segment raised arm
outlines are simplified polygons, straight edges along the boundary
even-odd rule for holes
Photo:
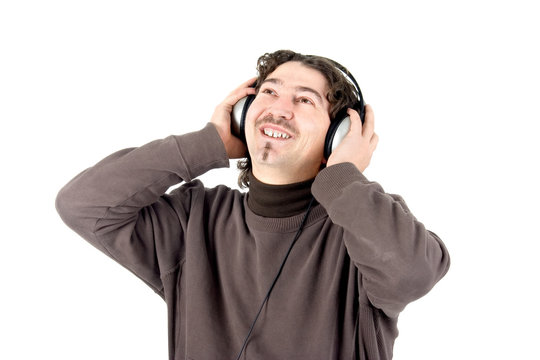
[[[213,168],[229,166],[228,158],[222,142],[214,125],[209,123],[205,128],[199,131],[179,136],[171,136],[161,140],[157,140],[143,146],[119,151],[109,156],[77,176],[61,189],[56,200],[56,208],[66,224],[97,248],[133,272],[157,292],[161,293],[161,284],[160,275],[181,261],[183,226],[189,215],[187,205],[190,199],[180,202],[163,195],[169,187],[183,181],[189,181]],[[189,197],[189,191],[184,196]]]
[[[312,190],[315,197],[325,208],[334,223],[344,228],[344,243],[352,260],[362,274],[364,286],[372,305],[382,310],[390,317],[395,317],[409,303],[426,294],[446,273],[450,264],[449,254],[441,240],[414,217],[401,197],[397,195],[386,194],[379,184],[367,180],[352,163],[345,163],[322,170],[314,182]]]
[[[344,243],[351,258],[363,276],[363,283],[371,303],[385,312],[388,316],[395,317],[409,303],[427,293],[446,273],[450,264],[448,252],[439,237],[428,230],[414,217],[401,197],[397,195],[386,194],[378,183],[368,181],[361,172],[369,165],[373,153],[378,143],[378,137],[374,131],[374,115],[371,107],[367,105],[364,126],[355,111],[349,110],[351,121],[351,127],[348,134],[328,159],[328,167],[319,173],[313,185],[312,190],[315,197],[325,208],[334,223],[344,228]]]

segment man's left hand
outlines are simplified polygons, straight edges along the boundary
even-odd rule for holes
[[[351,123],[349,131],[342,141],[331,154],[327,162],[327,166],[347,162],[351,162],[362,172],[367,168],[370,162],[372,155],[376,148],[379,140],[378,136],[374,131],[374,114],[370,105],[365,105],[365,120],[363,125],[357,111],[350,109],[347,110]]]

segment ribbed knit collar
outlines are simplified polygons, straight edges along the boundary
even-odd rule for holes
[[[312,197],[311,188],[314,179],[296,183],[283,185],[273,185],[262,183],[250,172],[249,175],[249,191],[247,198],[249,208],[257,215],[265,217],[280,218],[294,216],[305,212]],[[318,204],[315,200],[313,205]]]

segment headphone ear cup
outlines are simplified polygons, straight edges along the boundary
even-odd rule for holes
[[[332,152],[339,144],[347,134],[350,128],[350,118],[347,112],[347,108],[346,108],[339,111],[334,120],[332,120],[326,135],[324,149],[324,156],[327,161]],[[364,125],[365,113],[365,108],[362,101],[360,101],[355,105],[354,109],[358,112],[362,122]]]
[[[338,112],[334,120],[332,120],[326,135],[324,147],[324,156],[327,161],[332,152],[339,144],[343,138],[348,132],[350,128],[350,118],[347,113],[347,109],[343,109]]]
[[[236,104],[235,104],[231,113],[231,130],[233,134],[245,143],[246,143],[245,134],[245,121],[248,109],[255,98],[255,95],[249,95],[239,100]]]

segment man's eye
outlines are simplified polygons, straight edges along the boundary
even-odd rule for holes
[[[313,105],[313,103],[309,98],[305,98],[303,97],[298,100],[299,102],[304,104]]]
[[[274,95],[275,95],[275,92],[271,89],[265,88],[267,89],[262,89],[261,92],[265,94]]]

